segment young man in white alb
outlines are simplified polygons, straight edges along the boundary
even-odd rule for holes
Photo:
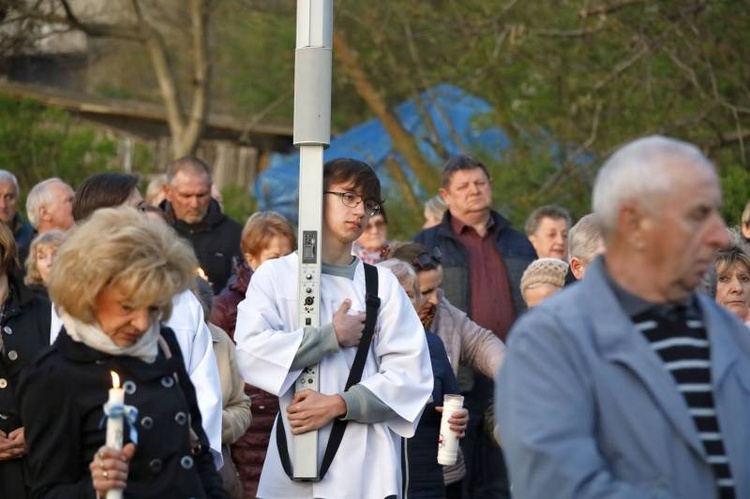
[[[367,164],[351,159],[336,159],[324,165],[324,199],[322,241],[321,328],[300,327],[297,317],[298,253],[264,263],[254,274],[245,300],[239,304],[236,333],[238,365],[246,382],[280,396],[281,413],[289,451],[293,456],[294,435],[318,429],[318,464],[322,460],[333,422],[337,417],[348,421],[340,446],[325,477],[317,482],[294,482],[283,469],[275,433],[282,430],[276,422],[259,485],[258,496],[264,498],[388,498],[401,496],[400,438],[412,436],[432,389],[433,380],[423,328],[408,298],[394,276],[386,269],[377,269],[380,306],[361,381],[345,391],[345,386],[364,327],[365,313],[365,265],[350,253],[352,244],[360,235],[369,218],[379,212],[381,201],[379,179]],[[308,390],[294,393],[294,383],[304,367],[319,363],[319,392]]]

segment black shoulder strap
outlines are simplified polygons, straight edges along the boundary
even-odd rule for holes
[[[380,306],[380,300],[378,296],[378,278],[377,269],[372,265],[363,263],[365,272],[366,290],[366,313],[364,329],[349,376],[346,383],[345,391],[360,381],[363,371],[368,351],[374,332],[378,310]]]
[[[366,313],[364,329],[345,388],[346,391],[361,380],[365,363],[374,332],[380,303],[378,295],[378,278],[377,269],[371,265],[363,263],[365,272],[366,290]],[[348,421],[336,417],[333,424],[321,465],[319,476],[316,480],[322,480],[326,474],[341,443]],[[294,480],[282,417],[280,412],[277,416],[276,438],[283,469],[290,479]]]

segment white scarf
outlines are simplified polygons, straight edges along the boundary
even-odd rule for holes
[[[95,350],[111,355],[136,357],[149,364],[154,362],[158,354],[158,339],[160,335],[160,322],[159,317],[154,321],[144,335],[137,340],[134,344],[128,347],[121,347],[114,343],[110,337],[102,331],[98,324],[86,324],[74,318],[60,307],[60,317],[67,333],[74,341],[81,343]]]

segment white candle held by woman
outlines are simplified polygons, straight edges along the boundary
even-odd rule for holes
[[[451,430],[449,420],[453,413],[459,410],[463,407],[463,396],[452,394],[444,394],[443,411],[441,421],[437,460],[440,465],[451,465],[456,464],[459,444],[458,434]]]
[[[105,445],[110,448],[120,450],[123,448],[123,417],[122,415],[114,417],[107,417],[106,440]],[[124,391],[120,386],[119,374],[111,370],[112,383],[112,387],[109,391],[109,395],[107,407],[120,406],[124,405]],[[107,492],[106,499],[120,499],[122,496],[122,490],[112,489]]]

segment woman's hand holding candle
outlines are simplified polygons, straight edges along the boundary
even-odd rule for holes
[[[448,421],[450,426],[450,429],[457,434],[458,438],[462,438],[465,436],[465,432],[468,425],[469,415],[467,408],[462,408],[453,412]],[[443,406],[439,406],[435,408],[437,412],[443,413]]]
[[[113,490],[122,490],[126,487],[129,468],[129,463],[135,452],[135,444],[129,443],[120,450],[109,448],[105,446],[100,447],[89,466],[91,474],[93,486],[100,497],[105,497],[108,491]]]

